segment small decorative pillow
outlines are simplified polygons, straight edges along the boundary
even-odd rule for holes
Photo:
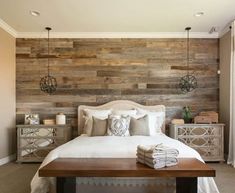
[[[130,136],[129,130],[130,122],[130,116],[118,115],[110,115],[108,121],[108,126],[107,135],[112,136]]]
[[[93,124],[92,129],[91,136],[102,136],[106,135],[107,131],[107,121],[108,123],[107,119],[101,119],[94,117],[92,117]]]
[[[87,136],[91,136],[92,131],[93,123],[92,117],[96,117],[96,118],[104,120],[104,119],[108,119],[108,117],[111,113],[111,109],[105,110],[86,109],[82,110],[84,111],[84,116],[85,122],[83,130],[83,133],[89,135]]]
[[[150,132],[148,120],[148,115],[145,115],[145,116],[138,118],[137,119],[133,117],[131,117],[130,126],[130,134],[131,136],[135,135],[148,136],[150,135]]]

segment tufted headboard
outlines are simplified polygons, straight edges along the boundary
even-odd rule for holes
[[[103,110],[107,109],[120,110],[127,110],[139,108],[152,111],[159,112],[164,112],[165,114],[165,105],[145,106],[132,101],[126,100],[117,100],[115,101],[109,102],[105,104],[98,106],[94,106],[80,105],[78,108],[78,134],[81,134],[82,130],[82,129],[84,126],[84,109],[90,109]],[[165,133],[165,122],[162,127],[162,132]]]

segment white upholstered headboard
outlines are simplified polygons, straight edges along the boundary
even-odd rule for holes
[[[106,109],[121,110],[128,110],[132,109],[139,108],[147,110],[150,110],[158,112],[164,112],[165,114],[165,105],[145,106],[132,101],[126,100],[117,100],[115,101],[109,102],[105,104],[98,106],[94,106],[80,105],[78,108],[78,134],[81,134],[82,130],[82,129],[84,126],[84,113],[83,109],[91,109],[102,110]],[[162,132],[165,133],[165,120],[164,123],[162,127]]]

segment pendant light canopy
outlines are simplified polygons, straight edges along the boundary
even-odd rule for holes
[[[51,94],[56,91],[57,85],[56,77],[55,79],[54,77],[50,75],[50,71],[49,64],[50,63],[49,58],[50,44],[49,37],[51,28],[49,27],[44,28],[48,31],[48,50],[47,63],[47,67],[48,71],[47,75],[42,78],[41,77],[40,86],[41,91],[45,92],[46,93]]]
[[[191,27],[186,27],[185,29],[187,32],[187,75],[183,76],[180,80],[179,85],[180,88],[183,93],[187,93],[192,91],[197,88],[197,81],[196,77],[191,74],[189,74],[189,32],[191,29]]]

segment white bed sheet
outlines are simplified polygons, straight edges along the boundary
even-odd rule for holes
[[[162,143],[168,146],[177,148],[179,151],[179,157],[186,157],[191,158],[193,157],[203,161],[200,155],[196,151],[182,143],[176,140],[170,138],[163,134],[160,134],[156,136],[139,136],[123,137],[109,136],[93,137],[89,137],[85,135],[78,137],[67,143],[63,145],[58,147],[49,153],[43,162],[40,167],[45,165],[55,159],[60,157],[67,158],[130,158],[136,158],[136,149],[138,144],[147,145]],[[50,186],[54,186],[55,182],[54,178],[43,178],[39,177],[37,172],[32,180],[31,185],[31,193],[46,193]],[[198,193],[217,193],[219,192],[213,178],[204,177],[202,178],[198,178]]]

